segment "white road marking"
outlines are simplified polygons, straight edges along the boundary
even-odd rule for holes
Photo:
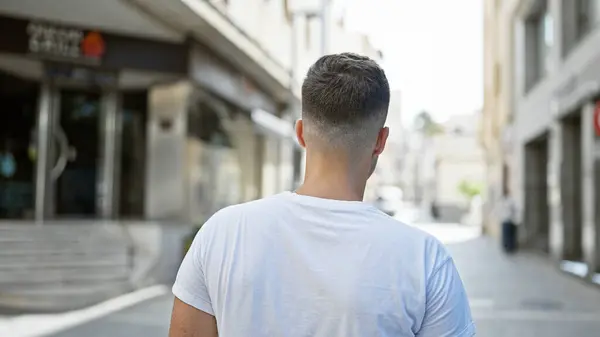
[[[170,290],[165,286],[159,285],[146,288],[108,300],[99,304],[81,310],[57,314],[31,315],[26,315],[7,318],[0,318],[0,337],[41,337],[50,335],[100,318],[142,302],[167,294]]]

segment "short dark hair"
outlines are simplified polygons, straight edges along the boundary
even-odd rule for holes
[[[318,132],[319,135],[326,138],[327,143],[336,146],[347,146],[354,147],[362,145],[370,145],[370,139],[375,143],[377,132],[384,125],[389,106],[390,94],[389,84],[384,71],[376,62],[368,57],[350,53],[342,53],[323,56],[310,67],[302,86],[302,112],[306,127],[310,133]]]

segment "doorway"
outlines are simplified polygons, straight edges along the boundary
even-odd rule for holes
[[[79,218],[94,217],[97,213],[97,197],[100,143],[101,99],[101,92],[77,90],[59,90],[59,98],[55,106],[54,119],[55,124],[53,129],[55,137],[53,152],[58,169],[54,177],[54,212],[59,217],[75,217]]]
[[[35,144],[33,140],[36,122],[39,87],[38,83],[13,76],[0,71],[0,219],[23,219],[34,218]]]
[[[561,190],[563,233],[563,259],[573,261],[583,261],[582,232],[583,215],[582,208],[582,155],[582,121],[581,114],[577,112],[563,120],[561,124],[562,128],[562,149],[561,176]]]
[[[548,184],[547,180],[549,159],[549,136],[546,134],[539,138],[525,145],[525,219],[524,223],[526,231],[526,242],[529,247],[549,254],[549,238],[550,230],[549,219]]]

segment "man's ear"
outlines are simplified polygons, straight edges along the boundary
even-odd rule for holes
[[[379,155],[384,151],[385,147],[389,134],[389,129],[388,127],[384,127],[379,131],[374,151],[374,155]]]
[[[304,137],[304,127],[302,119],[300,119],[296,121],[295,128],[296,136],[299,144],[304,148],[306,147],[306,145]]]

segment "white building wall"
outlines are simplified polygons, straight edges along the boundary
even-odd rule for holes
[[[462,181],[484,185],[486,176],[485,155],[478,138],[479,113],[453,116],[443,124],[445,133],[435,137],[433,145],[435,156],[435,194],[434,199],[441,208],[442,217],[447,216],[447,220],[454,221],[460,220],[462,213],[468,211],[469,201],[460,191],[459,187]]]
[[[281,64],[286,68],[291,67],[291,18],[286,10],[285,5],[286,1],[280,0],[265,1],[263,0],[231,0],[227,2],[225,11],[232,21],[245,31],[248,36],[255,41]]]
[[[485,180],[485,167],[480,160],[447,160],[440,161],[437,167],[438,171],[436,189],[436,201],[442,204],[454,205],[458,207],[464,208],[468,207],[468,201],[463,194],[460,193],[459,186],[463,180],[482,184]]]
[[[321,43],[322,31],[320,18],[316,17],[308,19],[302,15],[292,13],[291,0],[229,0],[226,5],[222,6],[223,10],[230,18],[238,26],[281,64],[289,69],[292,65],[293,56],[292,52],[294,39],[296,40],[297,64],[296,73],[300,82],[311,64],[321,55]],[[327,53],[352,52],[360,53],[377,59],[379,54],[363,34],[349,31],[342,23],[343,21],[330,10],[328,17],[328,30]]]

